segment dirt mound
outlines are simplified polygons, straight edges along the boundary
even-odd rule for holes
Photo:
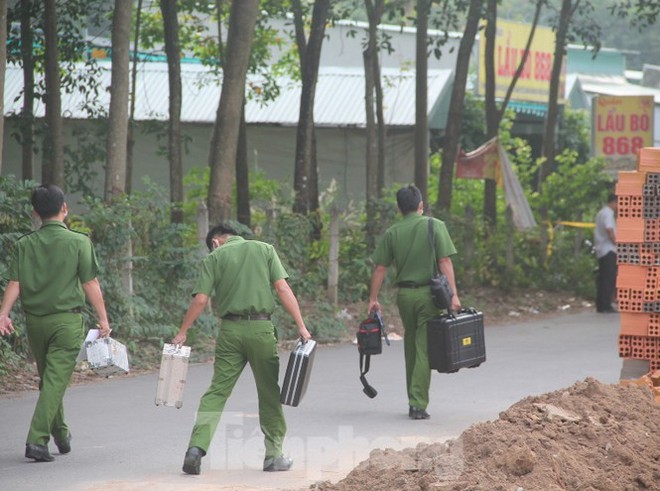
[[[400,451],[374,449],[369,459],[361,463],[337,484],[321,483],[311,488],[320,491],[391,491],[553,491],[558,490],[601,491],[660,490],[660,405],[654,403],[652,393],[644,387],[605,385],[593,379],[587,379],[566,389],[522,400],[500,414],[499,420],[473,425],[457,439],[446,443],[424,444]]]

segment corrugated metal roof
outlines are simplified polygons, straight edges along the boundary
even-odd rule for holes
[[[314,112],[315,123],[319,126],[365,126],[364,89],[365,82],[362,70],[336,67],[322,67],[319,73]],[[182,91],[183,97],[182,122],[211,123],[215,121],[220,94],[220,80],[210,69],[199,64],[182,64]],[[140,63],[137,74],[136,121],[168,120],[168,76],[166,63]],[[413,126],[415,121],[415,75],[413,71],[403,72],[397,70],[383,69],[384,112],[387,124],[393,126]],[[280,94],[275,100],[265,103],[254,98],[249,100],[246,109],[246,121],[250,123],[296,125],[298,120],[301,83],[288,77],[279,78]],[[23,81],[21,68],[15,65],[7,65],[5,92],[5,115],[21,113],[22,93]],[[452,70],[430,70],[428,76],[428,113],[431,118],[433,109],[452,79]],[[74,119],[88,119],[88,114],[84,109],[86,101],[84,95],[78,91],[62,92],[62,108],[64,117]],[[107,89],[110,85],[111,76],[110,63],[100,62],[100,81],[103,89],[93,101],[108,111],[110,95]],[[43,118],[44,106],[41,101],[35,101],[35,115]],[[259,78],[251,77],[248,82],[256,85],[260,84]],[[74,70],[84,73],[85,67],[81,65]],[[36,74],[37,84],[42,79],[42,75]]]
[[[642,86],[628,82],[624,76],[606,76],[578,75],[577,78],[581,87],[584,92],[597,95],[630,96],[652,95],[656,104],[660,104],[660,89],[651,88]]]

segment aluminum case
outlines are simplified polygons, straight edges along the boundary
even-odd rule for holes
[[[183,399],[186,382],[191,351],[191,347],[185,346],[178,346],[171,344],[165,344],[163,348],[155,400],[157,406],[175,407],[179,410],[183,405]]]
[[[99,338],[93,341],[85,341],[85,349],[89,368],[100,376],[109,376],[119,374],[124,374],[129,372],[129,363],[127,349],[123,344],[110,337]]]

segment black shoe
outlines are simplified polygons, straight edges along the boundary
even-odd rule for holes
[[[265,458],[263,466],[263,471],[269,472],[280,471],[288,471],[291,467],[293,463],[293,459],[283,456],[273,457]]]
[[[51,462],[55,460],[53,456],[49,452],[48,447],[45,445],[32,444],[28,443],[26,445],[25,458],[33,459],[37,462]]]
[[[190,447],[187,451],[184,460],[183,468],[182,469],[185,474],[200,475],[201,465],[201,461],[202,457],[206,454],[203,450],[198,447]]]
[[[414,420],[429,419],[430,415],[423,409],[418,408],[410,405],[409,410],[409,418]]]
[[[55,444],[57,447],[60,454],[66,454],[70,452],[71,450],[71,439],[72,437],[70,432],[69,432],[66,438],[62,440],[57,439],[56,437],[54,440]]]

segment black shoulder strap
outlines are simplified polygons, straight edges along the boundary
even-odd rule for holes
[[[360,354],[360,375],[363,376],[367,374],[370,368],[370,356],[372,355],[365,355],[361,353]]]
[[[370,398],[376,398],[378,391],[370,385],[366,379],[365,374],[369,371],[370,359],[370,355],[366,355],[360,354],[360,372],[361,370],[360,381],[363,386],[363,393]],[[363,366],[363,361],[364,363],[364,369]]]
[[[431,246],[432,254],[433,270],[435,276],[439,274],[437,262],[436,260],[434,235],[433,220],[432,218],[428,218],[428,238],[430,246]]]

